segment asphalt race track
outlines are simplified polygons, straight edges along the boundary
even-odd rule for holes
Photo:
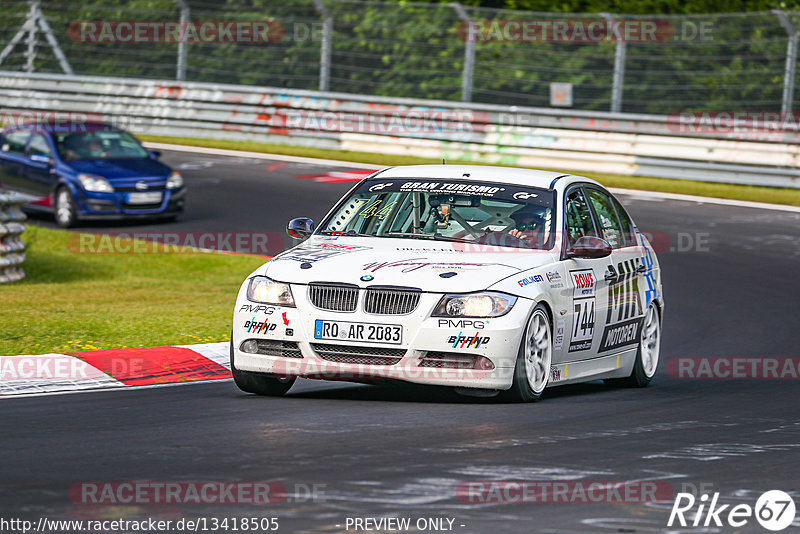
[[[0,507],[9,515],[36,518],[179,518],[241,515],[280,518],[280,532],[345,532],[347,517],[454,518],[453,531],[467,533],[665,532],[672,503],[470,503],[455,496],[458,485],[470,481],[595,481],[649,480],[668,485],[675,491],[720,492],[719,504],[754,503],[762,492],[776,488],[791,493],[800,506],[800,398],[797,380],[690,380],[666,373],[667,359],[682,357],[800,358],[797,317],[800,255],[800,214],[681,201],[621,197],[642,229],[658,235],[666,303],[660,372],[650,387],[642,390],[612,389],[600,383],[550,388],[541,402],[531,405],[499,404],[490,399],[470,399],[436,389],[355,385],[299,380],[286,398],[261,398],[240,393],[231,381],[170,387],[10,399],[3,400],[0,421],[3,449],[0,464]],[[115,224],[112,231],[241,232],[281,232],[290,217],[307,216],[318,219],[350,185],[295,178],[331,169],[307,164],[169,152],[162,159],[182,171],[190,188],[187,214],[172,225]],[[140,505],[84,506],[71,502],[69,488],[81,481],[275,481],[290,491],[286,501],[269,506]],[[685,528],[686,532],[731,532],[727,527]],[[738,532],[765,532],[754,520]],[[317,487],[317,498],[306,499],[304,489]]]

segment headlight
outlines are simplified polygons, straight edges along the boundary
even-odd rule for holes
[[[184,183],[182,176],[177,172],[172,172],[168,178],[166,184],[166,189],[176,189],[181,187]]]
[[[518,298],[511,295],[495,292],[484,292],[466,295],[446,295],[442,298],[432,314],[435,317],[499,317],[510,311]]]
[[[114,190],[110,183],[103,177],[91,174],[79,174],[78,179],[85,190],[93,192],[113,192]]]
[[[276,305],[294,307],[295,305],[291,291],[290,286],[284,283],[274,281],[264,276],[256,276],[250,279],[247,293],[247,297],[249,301]]]

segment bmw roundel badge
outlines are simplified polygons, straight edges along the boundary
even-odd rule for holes
[[[361,277],[360,280],[366,282],[372,281],[374,278],[373,276],[369,275],[365,275]]]

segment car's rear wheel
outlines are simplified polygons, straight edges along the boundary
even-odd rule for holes
[[[69,189],[65,186],[61,186],[56,190],[54,206],[56,223],[60,226],[66,228],[74,226],[77,220],[77,211],[73,197]]]
[[[244,392],[268,396],[283,396],[292,386],[297,378],[294,377],[280,377],[273,375],[262,373],[256,373],[239,370],[235,367],[234,356],[233,343],[231,340],[230,347],[230,360],[232,376],[237,387]]]
[[[618,387],[644,387],[649,384],[656,372],[658,364],[660,352],[661,325],[658,309],[655,303],[651,303],[644,318],[641,329],[639,343],[633,369],[630,376],[623,378],[610,379],[604,380],[607,384]]]
[[[528,321],[520,346],[514,370],[512,387],[503,393],[503,397],[509,400],[517,402],[533,402],[540,398],[549,380],[552,357],[552,330],[550,320],[546,308],[540,304],[535,307]]]

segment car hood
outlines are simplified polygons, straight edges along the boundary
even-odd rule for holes
[[[498,247],[483,247],[477,251],[474,245],[411,239],[341,237],[335,238],[313,237],[300,245],[278,255],[264,266],[261,273],[276,280],[291,283],[330,282],[354,284],[363,287],[372,285],[412,287],[431,292],[470,292],[485,289],[499,281],[525,270],[554,262],[554,253]]]
[[[133,159],[110,159],[102,160],[70,161],[65,164],[78,173],[89,173],[101,176],[113,183],[114,181],[135,178],[159,178],[163,180],[171,173],[170,168],[164,164],[151,158],[137,158]]]

